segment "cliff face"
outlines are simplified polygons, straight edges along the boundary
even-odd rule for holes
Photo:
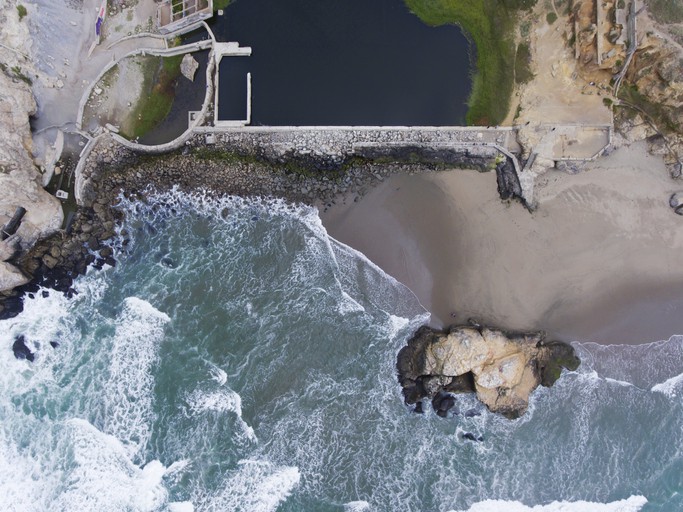
[[[60,202],[41,187],[41,174],[34,164],[31,152],[32,146],[29,118],[36,110],[36,103],[31,91],[31,76],[35,77],[32,64],[26,56],[29,34],[24,21],[20,21],[15,0],[0,1],[0,57],[0,226],[4,226],[19,206],[25,208],[27,212],[15,236],[0,243],[0,291],[5,291],[29,281],[10,263],[18,249],[25,250],[39,239],[52,233],[61,226],[63,216]]]

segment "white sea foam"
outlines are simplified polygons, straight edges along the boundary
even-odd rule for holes
[[[45,474],[37,461],[19,452],[18,447],[11,442],[5,439],[0,431],[0,510],[28,512],[40,512],[43,508],[45,491],[49,488],[57,487],[59,475],[55,472]]]
[[[353,313],[364,312],[365,308],[344,291],[342,291],[342,295],[341,299],[338,303],[338,312],[342,315]]]
[[[345,292],[352,296],[362,305],[367,301],[380,309],[404,317],[412,316],[417,313],[427,312],[415,294],[406,286],[385,272],[361,252],[329,236],[319,220],[316,216],[321,231],[320,235],[329,246],[330,254],[338,265],[338,278]]]
[[[213,379],[217,382],[219,386],[224,386],[227,382],[227,373],[223,370],[217,366],[209,362],[210,368],[210,372]]]
[[[3,321],[0,330],[0,348],[7,353],[11,353],[13,343],[17,336],[23,336],[27,346],[34,354],[36,360],[29,367],[34,374],[46,369],[40,361],[53,350],[49,346],[50,341],[62,342],[63,334],[68,328],[69,302],[64,295],[54,291],[47,291],[48,297],[41,296],[43,290],[39,290],[34,298],[24,297],[24,310],[16,317]],[[0,364],[1,371],[0,382],[9,377],[4,366],[25,367],[28,363],[11,358],[4,360]]]
[[[194,512],[195,510],[194,505],[190,502],[177,502],[168,504],[168,512]]]
[[[14,360],[1,331],[0,339],[10,356],[0,361],[0,374],[11,363],[14,376],[11,393],[0,397],[0,437],[9,432],[9,451],[0,447],[0,511],[16,504],[25,510],[129,510],[168,510],[172,512],[243,510],[266,511],[297,507],[299,491],[304,503],[317,499],[338,505],[353,497],[373,496],[372,505],[358,500],[344,504],[345,511],[422,510],[424,493],[431,493],[430,509],[446,511],[457,493],[459,503],[472,503],[491,495],[511,496],[529,503],[540,503],[537,481],[542,481],[559,496],[602,496],[614,480],[634,484],[646,495],[660,493],[660,484],[638,479],[651,468],[638,464],[622,464],[634,453],[643,453],[658,466],[675,467],[666,443],[678,445],[678,421],[667,421],[668,429],[656,442],[629,438],[628,419],[659,412],[667,400],[642,400],[630,372],[610,371],[601,351],[595,358],[598,365],[566,376],[554,388],[537,390],[527,415],[513,423],[486,413],[478,417],[443,420],[432,414],[410,415],[402,405],[395,375],[395,355],[408,333],[426,318],[405,291],[358,253],[342,251],[331,241],[332,256],[321,243],[301,247],[297,238],[292,251],[323,250],[310,256],[309,267],[323,269],[294,283],[289,275],[274,274],[289,295],[325,300],[316,311],[338,320],[340,311],[366,311],[359,319],[352,312],[341,327],[361,336],[363,351],[338,352],[297,382],[290,382],[285,372],[272,382],[238,370],[244,364],[256,371],[284,368],[305,349],[296,335],[282,343],[286,321],[271,322],[264,304],[273,283],[255,272],[236,299],[225,291],[225,304],[234,304],[235,324],[243,320],[260,326],[254,351],[234,350],[228,335],[221,355],[213,354],[209,335],[189,330],[187,360],[179,357],[174,371],[197,376],[196,361],[205,370],[198,383],[176,390],[154,403],[156,363],[163,354],[157,352],[168,317],[147,304],[123,305],[123,312],[100,327],[100,340],[90,334],[101,325],[82,327],[85,335],[72,334],[87,356],[61,373],[40,355],[34,364]],[[251,243],[253,235],[270,239],[265,222],[251,222],[251,216],[299,215],[295,210],[267,212],[248,200],[219,200],[204,212],[222,222],[214,205],[230,206],[228,217],[210,244],[233,238],[235,267],[253,254],[266,260],[280,242]],[[534,507],[511,501],[477,503],[470,511],[542,512],[635,511],[641,507],[634,497],[613,503],[558,502]],[[257,406],[263,441],[255,446],[234,442],[243,432],[241,398],[226,386],[229,374],[209,361],[218,360]],[[137,287],[127,279],[125,291],[97,295],[87,290],[68,304],[95,296],[85,315],[118,308],[121,294],[163,298],[168,305],[177,297],[159,292],[160,282],[149,295],[146,280]],[[136,405],[114,404],[131,422],[116,423],[117,418],[97,409],[102,390],[119,385],[107,371],[109,362],[118,367]],[[188,457],[165,469],[155,460],[142,467],[145,452],[132,450],[131,435],[145,440],[154,419],[151,406],[160,408],[159,423],[176,414],[169,438],[165,423],[154,437],[160,460]],[[84,417],[116,438],[105,435],[87,423],[78,436],[70,434],[56,444],[46,431],[59,429],[72,416]],[[29,393],[20,384],[43,366],[53,368],[56,386],[28,386]],[[643,391],[681,371],[667,369],[650,375]],[[195,217],[196,202],[178,198],[178,215]],[[193,248],[190,254],[178,253],[186,267],[209,257]],[[304,223],[310,222],[315,237],[327,238],[318,220],[304,211]],[[484,443],[461,442],[460,431],[485,435]],[[80,311],[67,304],[55,332]],[[138,215],[167,215],[164,209],[138,205]],[[476,406],[475,397],[458,397],[461,412]],[[83,382],[86,396],[78,406],[70,395]],[[123,262],[111,273],[124,278],[134,265]],[[275,221],[299,232],[298,219],[279,218]],[[278,462],[244,461],[232,472],[236,459],[250,457]],[[191,501],[166,503],[167,491]],[[277,316],[289,313],[289,302],[277,303]],[[56,361],[68,350],[43,351]],[[605,449],[605,421],[609,421],[610,445]],[[204,314],[203,304],[197,302],[192,317]],[[105,391],[106,398],[116,401],[118,390]],[[175,232],[167,243],[178,250]],[[89,367],[91,354],[102,369]],[[221,448],[193,452],[193,446]],[[138,348],[150,357],[136,360]],[[619,361],[621,348],[615,348],[612,359]],[[63,396],[51,394],[64,384]],[[65,501],[54,504],[66,488]],[[90,436],[99,441],[74,440]],[[172,334],[184,332],[179,324]]]
[[[654,385],[650,391],[662,393],[666,395],[670,398],[675,398],[679,393],[681,384],[683,384],[683,373],[668,379],[661,383]]]
[[[605,378],[604,380],[609,383],[618,385],[624,387],[629,387],[633,386],[633,384],[629,382],[621,380],[609,378]]]
[[[187,395],[186,400],[193,414],[200,414],[205,412],[226,413],[234,413],[237,417],[238,423],[241,429],[241,433],[249,442],[258,442],[253,429],[242,418],[242,406],[241,397],[235,392],[227,388],[223,388],[216,391],[207,392],[197,389]]]
[[[238,468],[226,481],[219,493],[210,499],[201,509],[210,512],[222,512],[226,511],[239,512],[274,512],[291,494],[300,481],[300,474],[298,468],[287,466],[277,466],[266,461],[241,460]]]
[[[367,512],[371,510],[370,505],[367,501],[358,500],[360,501],[355,501],[349,502],[344,505],[344,512]]]
[[[639,345],[604,345],[593,343],[573,343],[582,362],[581,368],[595,370],[602,377],[630,383],[639,389],[648,390],[658,383],[667,379],[672,375],[678,374],[683,364],[683,336],[676,335],[666,340]]]
[[[153,418],[152,408],[154,379],[151,369],[158,359],[158,346],[164,335],[164,325],[170,321],[169,317],[156,309],[148,302],[135,297],[130,297],[124,300],[123,310],[117,319],[116,330],[110,355],[109,380],[105,388],[105,431],[115,436],[127,446],[131,457],[144,447],[150,435],[150,424]]]
[[[411,323],[410,319],[394,315],[390,315],[389,320],[387,324],[387,337],[392,340],[398,335],[401,330],[407,327]]]
[[[517,501],[493,500],[488,500],[474,504],[470,508],[463,512],[499,512],[503,511],[508,512],[639,512],[647,503],[647,499],[642,496],[632,496],[627,499],[608,503],[601,503],[582,501],[571,502],[563,501],[556,501],[546,505],[527,506]]]
[[[143,512],[156,510],[167,501],[167,492],[161,482],[166,470],[159,461],[151,461],[142,469],[133,464],[128,456],[126,448],[114,437],[101,432],[84,420],[74,419],[64,423],[64,432],[57,449],[67,458],[66,471],[56,501],[50,505],[50,510],[96,510],[106,512],[110,511],[133,510]]]

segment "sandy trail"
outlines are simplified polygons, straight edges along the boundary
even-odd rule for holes
[[[647,155],[642,144],[621,149],[593,164],[590,171],[574,176],[552,171],[544,176],[539,191],[539,208],[533,215],[517,204],[503,204],[497,197],[494,174],[459,171],[392,177],[355,204],[334,207],[321,216],[331,235],[361,251],[389,273],[410,287],[433,314],[433,323],[438,326],[465,321],[470,317],[505,328],[544,329],[559,339],[616,343],[636,343],[665,339],[674,334],[683,334],[683,218],[674,214],[667,204],[670,194],[682,187],[670,179],[661,160]]]
[[[37,0],[28,21],[33,43],[32,53],[34,62],[45,78],[35,84],[34,91],[39,107],[38,115],[34,121],[33,128],[37,131],[50,126],[59,126],[76,121],[80,101],[84,92],[105,66],[114,60],[137,48],[157,48],[164,47],[163,41],[156,38],[143,37],[126,40],[110,49],[108,46],[136,30],[145,30],[156,6],[153,2],[141,2],[125,11],[105,20],[104,31],[106,36],[89,56],[89,52],[96,38],[95,23],[102,0],[76,0],[68,2],[55,2],[51,0]],[[44,144],[51,143],[56,133],[52,131],[34,137],[37,155],[44,151]],[[125,90],[119,94],[126,96]],[[76,128],[71,124],[70,129]]]

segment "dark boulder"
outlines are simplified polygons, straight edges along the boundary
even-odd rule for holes
[[[475,442],[483,442],[485,437],[481,436],[476,436],[475,434],[468,432],[461,434],[461,437],[466,440],[469,440]]]
[[[0,320],[3,320],[15,317],[16,316],[23,311],[23,302],[20,296],[12,296],[4,299],[2,304],[4,308],[0,312]]]
[[[26,341],[23,335],[19,335],[15,340],[12,347],[13,352],[16,358],[22,360],[27,360],[31,362],[35,360],[34,354],[28,347],[26,344]]]
[[[437,415],[441,417],[446,417],[449,411],[454,408],[456,403],[455,398],[450,394],[442,391],[437,393],[432,400],[432,406]],[[457,415],[457,407],[455,412]]]

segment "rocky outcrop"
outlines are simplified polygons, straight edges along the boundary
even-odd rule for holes
[[[580,362],[570,345],[559,342],[545,341],[543,333],[507,333],[496,329],[463,326],[452,328],[447,334],[423,326],[399,353],[397,363],[399,378],[406,404],[418,404],[425,398],[432,399],[435,411],[443,417],[447,410],[455,405],[455,401],[446,400],[444,393],[476,392],[477,397],[492,411],[514,419],[527,411],[530,394],[540,385],[550,386],[559,378],[563,367],[574,371]]]
[[[19,207],[25,208],[27,212],[18,229],[13,242],[25,251],[39,239],[60,228],[63,218],[60,202],[42,188],[41,177],[31,155],[32,143],[29,119],[36,111],[36,104],[30,87],[33,66],[24,54],[26,49],[22,46],[29,38],[25,22],[20,21],[14,3],[10,3],[0,14],[1,37],[3,45],[0,49],[0,226],[6,224]],[[28,281],[9,259],[0,261],[0,293]],[[15,250],[1,252],[14,256]],[[7,48],[19,48],[14,51]]]

